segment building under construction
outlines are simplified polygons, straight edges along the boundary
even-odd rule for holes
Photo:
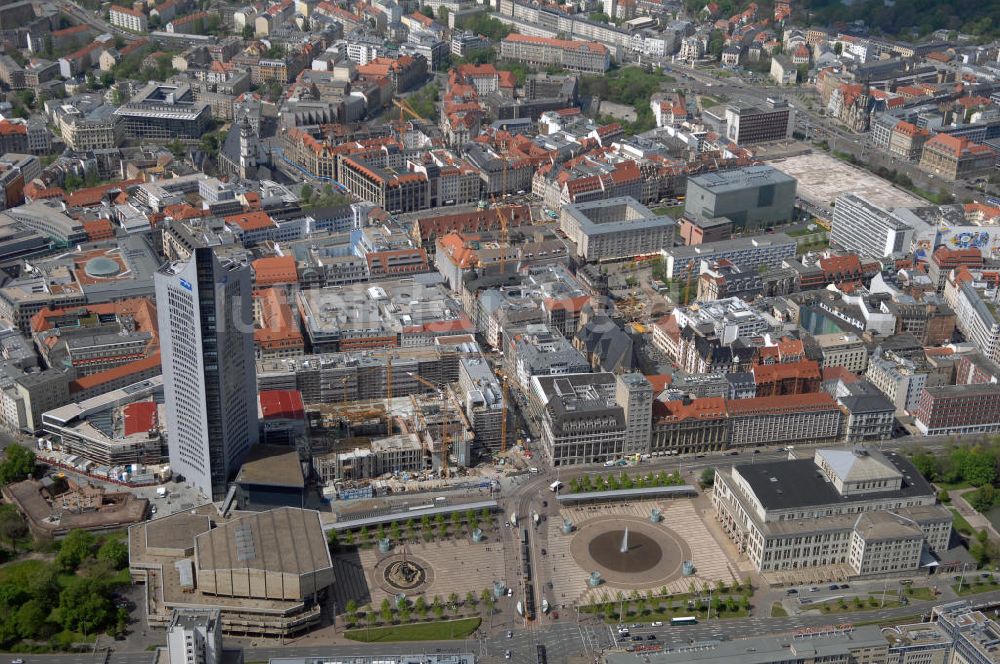
[[[365,481],[389,474],[435,472],[444,475],[451,466],[463,467],[470,464],[474,433],[455,391],[448,385],[436,394],[424,394],[393,398],[388,413],[384,401],[353,404],[346,406],[316,405],[306,408],[314,416],[318,427],[326,427],[328,445],[325,452],[314,456],[313,467],[323,482]],[[447,455],[448,463],[442,461]]]
[[[257,363],[258,390],[289,389],[301,391],[304,404],[340,404],[385,398],[391,391],[391,396],[404,396],[429,391],[416,377],[422,377],[438,386],[458,379],[458,362],[464,354],[435,345],[429,346],[372,351],[359,351],[262,360]],[[478,345],[472,354],[478,355]]]

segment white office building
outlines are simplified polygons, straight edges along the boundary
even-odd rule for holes
[[[856,252],[861,255],[879,258],[899,253],[903,254],[909,252],[913,239],[914,229],[887,211],[876,206],[862,197],[852,193],[838,196],[834,210],[831,232],[831,241],[847,250]]]
[[[223,650],[222,635],[221,612],[216,610],[176,610],[167,629],[167,640],[169,664],[217,664],[222,661]]]
[[[169,263],[155,275],[155,284],[163,363],[164,390],[167,412],[169,457],[173,472],[182,476],[205,495],[217,500],[225,496],[229,480],[237,473],[244,458],[258,439],[257,406],[253,332],[252,293],[250,267],[246,261],[218,255],[213,247],[196,247],[188,260]]]

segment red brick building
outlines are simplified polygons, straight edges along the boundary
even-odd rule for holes
[[[915,421],[917,427],[924,435],[954,435],[1000,431],[1000,385],[992,383],[953,385],[925,388],[919,397]]]

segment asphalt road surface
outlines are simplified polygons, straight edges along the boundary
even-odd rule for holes
[[[244,649],[244,659],[248,662],[259,662],[278,657],[328,657],[382,654],[389,655],[446,652],[467,652],[492,660],[503,660],[506,651],[511,650],[511,663],[534,662],[534,645],[545,644],[551,662],[566,661],[571,658],[592,657],[609,648],[624,647],[632,643],[632,639],[618,639],[615,627],[593,619],[579,622],[549,622],[543,619],[529,630],[515,628],[511,639],[502,632],[488,638],[441,642],[312,646],[269,646]],[[926,613],[939,601],[914,601],[908,606],[830,616],[800,616],[777,618],[756,617],[703,622],[696,625],[652,628],[646,622],[638,627],[630,627],[632,636],[642,636],[645,644],[649,634],[655,634],[658,642],[667,647],[714,639],[732,640],[791,631],[797,628],[854,622],[883,621],[889,623]],[[19,655],[28,664],[105,664],[105,653],[92,654]],[[153,654],[149,652],[111,652],[106,664],[150,664]],[[969,598],[977,606],[1000,604],[1000,591],[994,591]]]

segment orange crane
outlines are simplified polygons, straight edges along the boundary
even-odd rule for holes
[[[502,386],[502,400],[501,423],[501,454],[506,453],[507,441],[507,429],[508,407],[508,386],[506,374],[505,373],[501,376]]]
[[[441,450],[441,468],[442,476],[446,477],[450,476],[449,469],[450,428],[450,422],[446,422],[446,416],[450,411],[449,402],[445,386],[440,386],[418,375],[411,372],[406,373],[420,383],[432,389],[440,392],[442,400]]]
[[[386,355],[386,395],[387,399],[386,406],[386,416],[387,436],[393,436],[392,415],[392,400],[393,396],[392,373],[392,349],[388,348]]]
[[[505,274],[506,262],[506,255],[509,248],[509,234],[508,221],[505,215],[499,210],[495,196],[491,195],[491,199],[499,224],[499,246],[501,250],[499,261],[501,275]]]

